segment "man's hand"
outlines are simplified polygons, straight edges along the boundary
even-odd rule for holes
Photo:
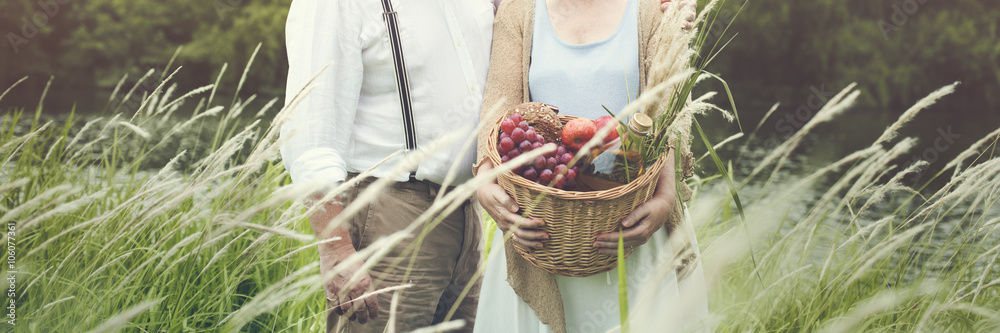
[[[683,28],[683,29],[688,30],[694,27],[694,22],[696,18],[696,9],[697,3],[693,0],[661,0],[661,11],[666,12],[673,4],[678,3],[682,6],[681,11],[687,14],[686,18],[687,22]]]
[[[362,269],[363,262],[344,263],[344,260],[357,253],[348,241],[347,246],[320,246],[321,274],[323,278],[326,297],[335,307],[334,312],[339,315],[349,315],[351,320],[356,320],[363,325],[370,319],[377,319],[379,308],[376,294],[361,299],[362,295],[373,290],[373,283],[368,273],[362,273],[361,279],[352,285],[350,281],[353,275]],[[336,267],[339,265],[349,265],[346,267]]]
[[[489,214],[496,222],[498,227],[506,234],[509,230],[513,230],[513,244],[529,252],[533,250],[544,246],[543,241],[549,239],[549,235],[538,228],[544,227],[544,222],[540,219],[528,219],[517,214],[519,208],[513,199],[495,181],[479,188],[476,194],[480,203]],[[493,164],[487,160],[480,168],[480,173],[493,169]]]
[[[322,203],[323,207],[310,215],[310,224],[318,240],[324,240],[336,237],[341,239],[331,242],[323,243],[318,246],[320,257],[321,273],[324,283],[324,288],[327,299],[337,315],[349,315],[351,320],[356,320],[363,325],[370,319],[375,319],[378,315],[378,307],[377,296],[373,295],[362,299],[363,294],[373,290],[374,286],[370,277],[367,272],[362,273],[361,279],[357,283],[351,284],[351,278],[363,268],[363,261],[345,263],[345,260],[356,254],[350,233],[345,227],[341,226],[334,228],[327,234],[327,226],[334,218],[342,212],[344,206],[338,201]]]

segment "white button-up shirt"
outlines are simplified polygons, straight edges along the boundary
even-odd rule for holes
[[[290,102],[316,74],[329,65],[311,84],[316,88],[294,108],[281,128],[281,152],[284,163],[295,183],[321,183],[329,186],[346,179],[347,172],[363,172],[390,155],[405,148],[405,138],[392,54],[380,0],[295,0],[290,7],[286,29],[289,70],[285,103]],[[458,163],[456,183],[469,179],[476,152],[475,145],[463,152],[465,138],[475,136],[487,73],[491,44],[494,9],[492,0],[392,0],[393,9],[397,12],[399,32],[408,74],[418,148],[431,146],[435,140],[454,131],[461,131],[461,138],[438,150],[420,163],[415,173],[417,179],[441,183],[454,163]],[[376,167],[376,176],[385,177],[402,157],[397,157]],[[394,178],[404,182],[408,175],[402,174]]]

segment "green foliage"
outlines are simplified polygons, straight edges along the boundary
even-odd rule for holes
[[[729,30],[740,34],[707,69],[724,77],[737,89],[737,102],[763,108],[777,101],[798,106],[810,93],[809,87],[841,87],[855,81],[866,92],[858,106],[898,111],[928,91],[955,81],[963,82],[954,100],[947,104],[958,108],[983,108],[1000,106],[996,92],[1000,90],[1000,36],[998,30],[1000,7],[974,0],[939,1],[863,0],[769,1],[763,0],[738,0],[725,4],[722,16],[731,18],[742,3],[748,4]],[[920,5],[909,15],[902,7],[909,1]],[[895,8],[902,10],[894,21]],[[724,19],[716,25],[727,24],[730,20]]]
[[[162,70],[176,48],[184,47],[176,63],[189,69],[173,80],[183,89],[194,89],[198,83],[212,82],[224,62],[242,67],[258,43],[264,44],[257,60],[259,67],[248,78],[248,89],[272,96],[283,94],[287,63],[284,47],[284,25],[291,0],[186,0],[152,1],[93,0],[89,1],[70,1],[49,18],[38,34],[19,45],[16,54],[5,38],[0,51],[0,84],[6,86],[26,75],[33,77],[24,88],[34,91],[40,90],[49,75],[57,77],[55,90],[83,90],[91,94],[108,94],[125,73],[130,73],[132,83],[149,69]],[[0,32],[22,35],[22,18],[30,19],[37,13],[44,13],[42,7],[30,0],[12,0],[0,2]],[[234,87],[239,77],[232,75],[226,78],[229,87]]]

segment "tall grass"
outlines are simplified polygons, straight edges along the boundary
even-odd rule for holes
[[[44,121],[40,112],[13,111],[4,116],[0,133],[0,223],[15,223],[15,236],[6,239],[16,244],[17,332],[128,331],[132,332],[225,331],[321,332],[326,321],[315,240],[307,224],[306,189],[292,186],[278,156],[276,130],[295,101],[281,110],[272,110],[275,100],[251,116],[244,112],[251,101],[234,98],[229,107],[214,104],[216,85],[209,85],[175,98],[167,75],[155,91],[144,93],[138,109],[121,108],[85,122],[72,115],[60,121]],[[949,164],[954,176],[937,192],[926,194],[901,183],[901,178],[922,165],[901,170],[892,162],[919,143],[887,133],[875,143],[828,166],[797,178],[779,177],[786,159],[821,118],[774,151],[749,176],[737,176],[747,220],[740,223],[727,186],[720,178],[707,174],[692,181],[698,193],[689,205],[699,232],[710,289],[712,321],[706,324],[719,331],[1000,331],[1000,264],[1000,215],[995,204],[1000,194],[1000,158],[978,153],[994,149],[996,132]],[[503,169],[499,168],[442,195],[437,205],[405,232],[424,233],[442,214],[453,210],[482,183]],[[832,118],[855,97],[852,86],[825,108]],[[198,98],[192,116],[178,120],[177,109]],[[378,258],[385,253],[374,250],[360,253],[357,260]],[[916,114],[916,110],[888,131],[894,132]],[[363,197],[374,198],[384,182]],[[669,260],[655,270],[668,270],[674,262]],[[381,240],[389,246],[401,235]],[[629,267],[629,274],[645,269]]]
[[[946,165],[954,169],[954,176],[939,190],[925,194],[903,183],[903,177],[927,168],[927,163],[918,163],[901,170],[895,162],[919,145],[913,138],[896,139],[896,132],[927,106],[955,90],[953,85],[940,89],[908,110],[871,145],[807,175],[778,177],[786,160],[812,129],[849,108],[857,93],[852,85],[833,98],[807,125],[760,160],[750,162],[754,170],[741,179],[741,195],[755,199],[745,203],[749,232],[742,232],[726,189],[717,178],[703,183],[692,207],[704,243],[708,244],[705,254],[715,328],[720,331],[813,331],[836,332],[873,331],[1000,331],[1000,268],[997,263],[1000,240],[1000,157],[993,156],[999,138],[996,131]],[[752,248],[760,256],[755,262],[747,255]],[[959,170],[957,166],[972,162],[977,166]]]

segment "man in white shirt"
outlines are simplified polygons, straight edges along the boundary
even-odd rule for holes
[[[317,73],[329,65],[310,85],[316,88],[300,102],[281,129],[283,160],[295,184],[325,185],[328,190],[356,174],[368,170],[388,156],[405,148],[405,134],[391,46],[380,0],[294,0],[290,8],[286,29],[289,68],[286,101],[291,101]],[[395,321],[397,331],[406,331],[440,322],[477,271],[480,259],[481,231],[478,205],[470,201],[464,209],[452,213],[424,239],[408,282],[401,279],[410,257],[394,268],[387,264],[398,257],[413,238],[407,238],[370,269],[358,285],[348,286],[351,275],[362,268],[360,263],[333,277],[333,267],[383,236],[402,230],[429,207],[454,162],[458,164],[456,179],[450,184],[460,184],[470,177],[476,149],[463,150],[463,140],[456,140],[423,160],[411,175],[390,173],[402,156],[395,157],[375,168],[376,178],[392,177],[397,182],[367,208],[327,235],[322,231],[372,179],[367,179],[341,196],[344,203],[328,201],[320,211],[310,216],[310,223],[319,240],[339,237],[343,239],[319,245],[321,267],[328,304],[328,331],[345,324],[349,332],[382,332],[389,316],[391,293],[360,298],[365,292],[408,283],[414,286],[402,291]],[[471,137],[478,122],[491,45],[494,8],[492,0],[394,0],[392,6],[397,15],[402,52],[408,73],[417,148],[426,147],[442,136],[459,130]],[[466,319],[470,332],[478,300],[478,280],[465,298],[452,319]]]

